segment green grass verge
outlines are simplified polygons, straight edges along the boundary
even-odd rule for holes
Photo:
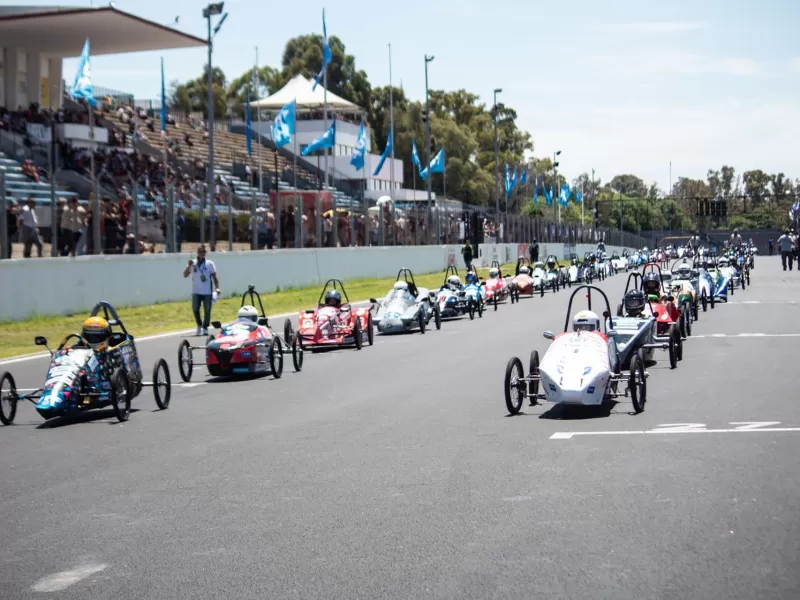
[[[71,315],[41,316],[22,321],[0,322],[0,359],[38,352],[33,342],[35,335],[45,335],[50,343],[56,344],[69,333],[79,331],[83,320],[89,313],[82,312]],[[195,326],[188,300],[184,301],[133,307],[116,306],[128,330],[137,337],[192,328]],[[287,313],[315,307],[320,293],[320,286],[287,290],[261,295],[267,315]],[[351,301],[365,300],[371,297],[379,298],[385,295],[396,280],[391,278],[355,280],[346,282],[346,290]],[[241,299],[240,295],[219,300],[212,310],[212,318],[227,321],[235,319]],[[442,284],[443,272],[414,276],[418,287],[437,288]],[[489,268],[477,269],[480,277],[487,277]],[[513,273],[514,264],[503,266],[504,273]]]

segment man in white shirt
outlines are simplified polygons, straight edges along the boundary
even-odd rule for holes
[[[37,247],[37,254],[40,259],[43,255],[43,247],[39,236],[38,221],[35,213],[36,201],[30,196],[25,207],[23,207],[18,220],[18,225],[20,233],[20,238],[24,245],[24,258],[31,258],[31,248],[33,244]]]
[[[183,273],[184,279],[192,275],[192,309],[197,326],[196,335],[208,335],[213,294],[219,294],[220,290],[215,264],[211,261],[206,259],[206,250],[204,245],[199,245],[197,252],[197,260],[190,259]],[[200,316],[200,307],[202,303],[204,311],[202,322]]]
[[[787,229],[784,234],[777,241],[778,247],[781,255],[782,267],[785,272],[787,269],[787,261],[788,263],[788,270],[791,271],[793,267],[793,259],[792,255],[793,247],[793,241],[789,230]]]

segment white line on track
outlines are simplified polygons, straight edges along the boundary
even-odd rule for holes
[[[78,566],[73,569],[56,573],[45,577],[37,581],[31,588],[32,591],[45,593],[62,591],[69,587],[94,574],[102,571],[106,569],[108,565],[104,564],[87,564]]]
[[[766,337],[800,337],[800,333],[780,333],[776,334],[758,333],[741,333],[737,334],[707,334],[693,335],[690,339],[722,338],[750,338],[759,337],[757,338]]]
[[[750,304],[768,304],[785,305],[787,304],[792,305],[796,305],[798,301],[730,301],[726,303],[731,305]]]
[[[730,429],[706,429],[704,424],[681,423],[660,425],[656,429],[646,430],[600,431],[572,432],[557,432],[551,435],[549,439],[571,439],[575,436],[643,435],[654,434],[658,435],[671,434],[728,433],[743,433],[766,432],[778,433],[791,432],[800,432],[800,427],[787,427],[779,428],[774,426],[781,422],[732,422],[729,424],[738,426]]]

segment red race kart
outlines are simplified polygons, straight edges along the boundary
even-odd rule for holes
[[[341,281],[336,278],[327,281],[319,298],[317,308],[301,311],[298,316],[298,332],[304,348],[314,351],[324,348],[352,346],[361,350],[365,341],[372,346],[374,342],[374,330],[370,307],[356,308],[352,306]]]
[[[497,304],[510,298],[512,305],[516,299],[516,287],[511,276],[504,277],[500,267],[499,261],[493,261],[489,273],[489,277],[485,280],[484,285],[485,299],[487,304],[494,304],[495,310],[497,310]]]

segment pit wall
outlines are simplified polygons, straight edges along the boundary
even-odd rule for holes
[[[138,306],[190,299],[192,279],[184,279],[182,273],[193,253],[148,255],[86,256],[73,258],[14,259],[0,261],[0,321],[19,321],[35,315],[73,314],[87,311],[101,298],[118,306]],[[213,253],[208,257],[216,263],[223,295],[241,293],[252,283],[259,292],[274,292],[281,289],[320,286],[329,278],[349,280],[395,276],[401,266],[420,274],[441,271],[449,264],[455,264],[461,270],[465,269],[460,246],[424,246],[281,250],[226,253]],[[518,255],[527,255],[527,244],[487,244],[481,246],[475,262],[478,266],[489,266],[493,260],[515,262]],[[540,256],[542,260],[551,252],[564,259],[573,251],[580,256],[596,247],[589,245],[540,244]],[[609,253],[616,248],[606,247]]]

